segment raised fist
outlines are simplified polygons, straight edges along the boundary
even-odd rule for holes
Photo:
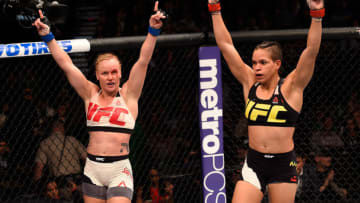
[[[50,33],[50,29],[48,25],[41,21],[41,19],[44,19],[44,17],[40,9],[39,12],[40,18],[36,19],[36,20],[33,24],[33,26],[35,26],[37,30],[39,35],[42,36],[44,36]]]
[[[153,14],[150,18],[149,23],[152,28],[159,29],[161,28],[163,24],[162,19],[165,19],[166,17],[165,13],[158,9],[158,1],[155,2],[154,10],[155,14]]]
[[[318,10],[324,8],[324,0],[307,0],[307,3],[311,11],[312,10]]]

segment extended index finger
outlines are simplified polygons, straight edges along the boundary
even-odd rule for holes
[[[39,9],[39,13],[40,19],[44,18],[42,11]]]
[[[155,2],[154,11],[158,11],[158,3],[160,2],[157,1]]]

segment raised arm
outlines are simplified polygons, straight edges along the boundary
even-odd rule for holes
[[[40,10],[40,17],[32,24],[37,28],[38,33],[47,44],[52,55],[56,62],[64,72],[66,76],[72,87],[73,87],[83,100],[89,99],[91,95],[91,89],[96,87],[96,85],[86,79],[82,72],[74,65],[71,59],[67,53],[59,46],[50,31],[49,26],[39,20],[45,18]]]
[[[312,17],[311,24],[308,33],[307,42],[307,46],[303,51],[300,57],[296,68],[293,72],[288,75],[292,81],[294,88],[298,88],[303,90],[307,86],[311,79],[314,72],[315,64],[316,59],[320,48],[322,33],[322,18],[325,12],[324,7],[324,0],[307,0],[310,9],[310,13]]]
[[[242,84],[244,89],[248,90],[255,81],[254,73],[248,65],[244,63],[241,57],[234,46],[231,36],[224,23],[221,13],[220,4],[219,0],[208,0],[208,4],[209,12],[211,13],[212,17],[213,31],[215,36],[216,42],[222,53],[232,73],[238,81]]]
[[[145,40],[141,46],[140,55],[137,61],[133,66],[130,72],[129,78],[125,85],[123,86],[127,87],[126,99],[137,102],[141,94],[144,83],[149,62],[150,62],[156,43],[157,36],[160,34],[160,28],[163,26],[162,19],[166,18],[165,14],[161,11],[158,10],[158,1],[155,2],[154,10],[156,13],[150,17],[149,24],[149,31],[147,35]]]

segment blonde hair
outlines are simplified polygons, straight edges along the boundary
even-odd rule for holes
[[[113,54],[115,53],[107,52],[109,53],[104,53],[100,54],[96,57],[95,64],[95,70],[97,70],[98,64],[103,61],[113,59],[111,58],[115,58],[119,63],[121,66],[121,62],[117,55]]]

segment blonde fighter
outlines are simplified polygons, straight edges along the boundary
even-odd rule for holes
[[[130,203],[133,195],[133,181],[131,165],[128,158],[130,137],[135,125],[135,121],[138,115],[138,101],[142,91],[147,70],[150,61],[155,47],[157,37],[160,33],[160,29],[163,25],[162,21],[165,17],[164,13],[158,10],[158,1],[156,1],[154,8],[155,13],[150,17],[148,33],[145,40],[141,46],[140,55],[138,59],[131,69],[128,81],[125,82],[122,88],[119,88],[121,76],[121,63],[115,54],[108,53],[98,56],[96,63],[96,77],[99,82],[100,87],[85,78],[81,71],[74,65],[70,57],[57,44],[48,26],[41,21],[44,17],[40,11],[40,18],[33,23],[42,39],[47,43],[53,57],[57,63],[64,72],[71,85],[83,100],[85,105],[85,110],[87,114],[87,125],[90,137],[89,143],[87,149],[88,155],[84,171],[85,180],[82,185],[85,203]]]

